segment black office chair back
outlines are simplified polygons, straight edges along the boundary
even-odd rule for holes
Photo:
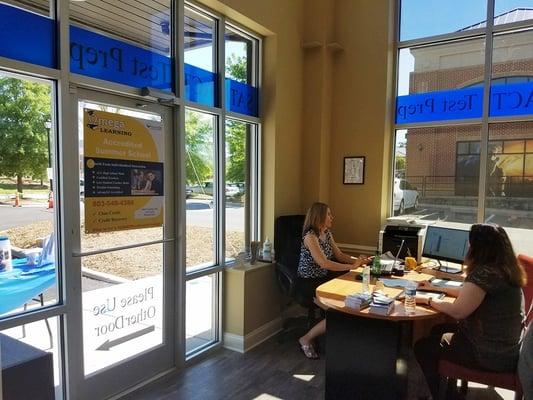
[[[274,245],[276,261],[284,265],[296,275],[299,261],[302,235],[302,230],[305,218],[305,215],[288,215],[278,217],[275,222],[275,236]]]

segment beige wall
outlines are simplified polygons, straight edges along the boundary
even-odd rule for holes
[[[387,213],[388,206],[391,157],[391,120],[390,109],[392,90],[393,33],[391,29],[393,21],[393,1],[385,0],[378,1],[370,0],[338,0],[336,4],[335,19],[335,37],[345,50],[335,55],[333,69],[332,123],[331,128],[331,153],[329,181],[330,187],[330,205],[337,218],[334,224],[334,231],[337,242],[361,245],[376,246],[379,228]],[[366,156],[364,185],[342,185],[343,156]]]
[[[202,2],[246,27],[264,36],[263,73],[261,100],[263,123],[263,235],[272,238],[274,218],[279,215],[304,212],[314,200],[329,202],[336,217],[334,231],[337,242],[365,246],[375,246],[380,225],[387,212],[391,138],[391,117],[389,107],[392,90],[392,33],[389,25],[393,19],[392,0],[219,0],[206,0]],[[270,314],[259,321],[249,315],[259,316],[266,306],[259,301],[248,305],[249,314],[242,303],[248,294],[265,287],[265,280],[242,283],[239,277],[226,276],[225,331],[243,336],[275,316]],[[365,185],[342,185],[343,156],[366,156]],[[268,281],[272,298],[279,298],[279,293],[273,275]]]
[[[264,36],[263,47],[263,83],[260,101],[263,118],[263,232],[262,236],[273,237],[274,216],[302,212],[301,199],[302,109],[302,101],[303,89],[302,84],[303,52],[300,46],[303,26],[303,0],[277,0],[261,1],[239,0],[205,0],[203,3],[225,14],[230,18]]]
[[[263,234],[272,237],[274,217],[278,215],[304,212],[313,201],[321,200],[330,203],[336,218],[334,229],[337,241],[342,243],[371,246],[376,244],[378,230],[387,211],[391,137],[390,128],[391,118],[388,107],[391,94],[392,58],[392,34],[390,23],[393,19],[393,0],[277,0],[261,1],[239,0],[204,0],[205,4],[264,36],[263,86],[261,92],[263,122]],[[366,157],[365,185],[342,185],[343,156],[362,155]],[[311,48],[303,48],[302,44],[311,44]]]

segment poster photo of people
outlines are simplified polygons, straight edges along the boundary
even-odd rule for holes
[[[132,195],[139,195],[162,196],[163,194],[162,171],[159,169],[142,169],[132,168],[131,171],[131,191]]]

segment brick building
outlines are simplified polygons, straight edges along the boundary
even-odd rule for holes
[[[405,174],[408,180],[418,188],[423,198],[440,197],[477,196],[478,191],[480,156],[480,125],[475,123],[463,124],[459,118],[452,126],[411,128],[406,132],[406,161]],[[409,49],[414,61],[414,68],[409,77],[409,94],[452,91],[481,87],[484,79],[484,66],[485,62],[484,43],[482,39],[472,39]],[[489,130],[489,155],[487,169],[487,197],[533,197],[533,122],[504,122],[491,124]],[[505,85],[510,90],[520,84],[522,89],[530,87],[533,97],[533,32],[527,31],[503,35],[495,35],[493,43],[494,51],[492,71],[492,86]],[[511,109],[529,108],[529,113],[533,108],[533,98],[520,97],[515,93],[509,92],[505,101],[511,102]],[[502,19],[516,21],[531,17],[533,9],[516,9],[495,18],[495,26]],[[466,29],[481,27],[485,22],[465,28]]]

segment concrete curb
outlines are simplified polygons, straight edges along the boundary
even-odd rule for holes
[[[82,275],[85,277],[105,282],[113,284],[127,283],[132,281],[131,280],[106,273],[97,271],[84,267],[82,267]]]

